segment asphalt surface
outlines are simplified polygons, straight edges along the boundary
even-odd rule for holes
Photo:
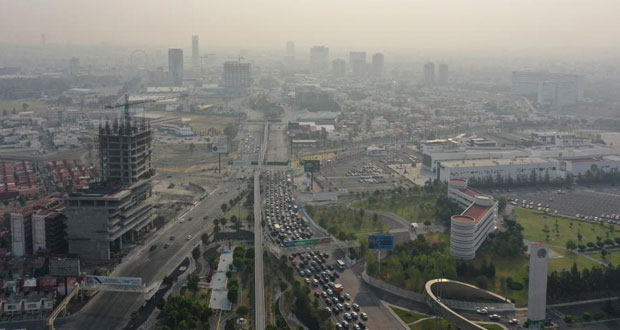
[[[113,273],[114,276],[131,277],[141,277],[147,287],[155,282],[160,281],[177,266],[180,260],[189,255],[194,247],[200,244],[200,236],[205,229],[205,225],[220,214],[220,204],[230,201],[237,193],[238,182],[225,182],[222,187],[215,191],[181,217],[177,218],[173,224],[160,230],[142,246],[136,247],[124,261]],[[100,292],[87,303],[80,312],[68,317],[56,320],[56,324],[59,329],[87,329],[91,330],[108,329],[120,329],[128,322],[130,314],[144,304],[145,294],[110,292]],[[158,246],[155,250],[149,251],[152,245]],[[208,221],[202,220],[205,215],[209,216]],[[170,247],[164,248],[165,243],[170,243]],[[191,239],[187,241],[187,235],[192,235]],[[170,240],[171,235],[175,236],[175,240]],[[192,220],[188,221],[191,216]]]
[[[255,254],[255,287],[255,329],[260,330],[265,330],[265,313],[264,290],[263,256],[263,236],[261,223],[262,215],[262,205],[260,193],[260,171],[256,170],[254,174],[254,214],[255,222],[254,226]]]
[[[265,162],[285,162],[289,160],[289,155],[288,142],[285,136],[287,125],[285,124],[269,124],[268,141],[268,146],[266,151]]]

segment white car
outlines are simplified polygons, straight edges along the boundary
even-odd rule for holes
[[[488,314],[488,310],[484,308],[482,309],[478,309],[477,308],[476,313],[483,315],[484,315]]]
[[[187,235],[186,239],[187,241],[191,240],[192,236],[193,235]]]

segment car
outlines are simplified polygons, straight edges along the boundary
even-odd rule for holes
[[[344,305],[343,305],[346,310],[351,310],[351,305],[348,303],[344,303]]]
[[[321,293],[321,297],[325,298],[329,296],[328,295],[326,291],[322,291]]]
[[[358,326],[362,329],[366,329],[366,324],[364,322],[360,321],[359,323],[358,321]]]
[[[340,323],[336,323],[336,326],[335,326],[337,330],[342,330],[343,328],[341,324]]]
[[[191,240],[192,236],[193,235],[187,235],[186,239],[187,241]]]
[[[155,244],[151,246],[149,250],[152,251],[156,249],[157,248],[157,244],[156,246]]]
[[[368,320],[368,316],[365,312],[361,312],[363,313],[360,313],[360,318],[365,321]]]
[[[350,313],[346,313],[342,316],[346,319],[344,320],[351,321],[352,318]]]
[[[175,239],[175,235],[170,235],[169,240],[174,240]]]
[[[309,278],[305,278],[304,281],[306,284],[310,284],[311,283]]]
[[[490,316],[489,314],[489,319],[495,321],[499,321],[501,317],[497,314],[491,314]]]
[[[333,305],[332,304],[332,302],[330,298],[325,298],[325,303],[329,306]]]
[[[477,308],[476,313],[483,315],[484,315],[488,314],[488,310],[484,308],[480,309],[478,309]]]
[[[164,244],[164,249],[167,249],[170,245],[171,244],[168,243]]]
[[[329,313],[331,314],[332,311],[330,307],[325,307],[325,310]]]
[[[360,306],[356,303],[352,304],[352,306],[353,310],[358,311],[360,310]]]
[[[357,320],[359,315],[358,314],[357,312],[352,312],[351,315],[351,317],[353,320]]]
[[[346,293],[347,294],[344,294],[345,301],[346,300],[348,301],[352,299],[351,298],[350,294]]]
[[[314,291],[314,296],[318,297],[321,296],[321,292],[318,290],[316,291]]]
[[[193,219],[193,217],[190,217],[186,220],[188,221],[192,221]]]
[[[515,318],[511,319],[507,322],[512,325],[518,324],[518,320]]]
[[[344,319],[341,323],[342,327],[345,329],[349,329],[349,323],[345,320]]]
[[[355,330],[361,330],[361,327],[357,324],[355,324],[353,328]]]

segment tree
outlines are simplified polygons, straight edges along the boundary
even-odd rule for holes
[[[242,317],[248,314],[249,313],[249,309],[248,306],[242,305],[243,306],[239,306],[236,311],[237,315],[241,316]]]
[[[228,207],[229,206],[225,203],[224,202],[221,206],[222,213],[223,212],[225,213],[227,211]]]
[[[571,251],[576,249],[577,247],[576,243],[572,240],[568,240],[566,243],[566,248]]]
[[[606,257],[608,253],[606,249],[602,249],[601,252],[601,257],[604,259],[606,259]]]

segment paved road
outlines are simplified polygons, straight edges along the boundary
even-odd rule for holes
[[[177,219],[174,224],[161,230],[143,246],[137,247],[123,263],[112,274],[116,276],[142,277],[144,283],[148,286],[156,281],[160,281],[178,265],[182,258],[190,254],[192,249],[200,243],[200,236],[207,221],[203,220],[203,215],[208,215],[210,221],[220,213],[220,205],[232,199],[238,192],[236,182],[228,182],[181,217],[184,221]],[[91,330],[106,329],[118,329],[124,326],[129,319],[130,314],[138,309],[144,301],[144,295],[135,293],[101,292],[94,297],[80,312],[69,317],[56,320],[57,327],[63,329],[87,329]],[[155,251],[149,251],[151,245],[158,245]],[[166,249],[162,246],[166,243],[171,243],[170,247]],[[187,235],[192,235],[191,241],[186,240]],[[175,235],[175,239],[171,241],[169,235]],[[190,217],[194,219],[190,221],[186,221]]]
[[[263,257],[263,236],[261,222],[262,217],[260,189],[260,172],[258,169],[254,174],[254,211],[255,225],[254,224],[255,255],[255,330],[265,330],[265,313],[264,290]]]

